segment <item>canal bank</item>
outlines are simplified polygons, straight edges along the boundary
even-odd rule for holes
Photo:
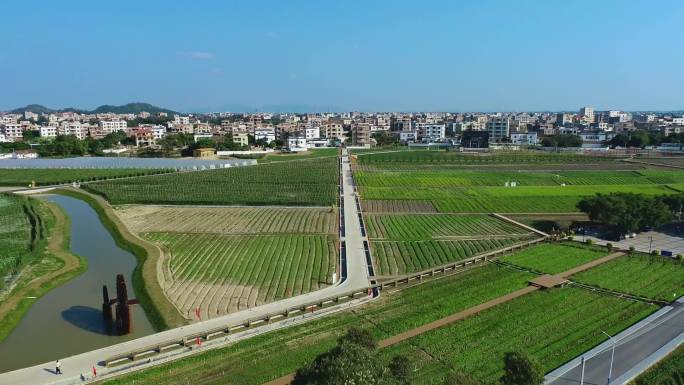
[[[102,295],[102,284],[108,284],[110,292],[114,292],[116,274],[123,273],[129,285],[129,296],[135,299],[135,291],[132,284],[134,272],[138,263],[136,256],[118,246],[116,240],[103,224],[94,209],[84,201],[69,196],[57,195],[51,195],[44,198],[60,206],[71,220],[70,252],[85,258],[88,268],[84,273],[70,281],[52,290],[37,300],[26,313],[18,326],[0,345],[0,373],[57,359],[147,335],[153,333],[154,329],[141,307],[135,304],[132,309],[133,332],[126,336],[116,336],[110,335],[104,324],[101,313]]]

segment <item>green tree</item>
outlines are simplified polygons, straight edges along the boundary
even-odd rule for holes
[[[397,137],[385,131],[380,131],[375,133],[374,133],[370,136],[374,139],[375,139],[378,146],[388,146],[397,144],[399,141]]]
[[[524,352],[507,352],[504,357],[504,373],[500,380],[503,385],[539,385],[543,384],[544,378],[544,372],[541,366],[535,361],[528,357]]]
[[[296,371],[292,385],[327,385],[350,384],[386,385],[398,385],[400,380],[394,374],[392,367],[385,367],[377,353],[375,341],[371,338],[369,333],[355,328],[350,328],[347,334],[338,339],[338,345],[330,350],[317,356],[312,363]],[[396,372],[400,377],[404,372],[404,368],[395,367]]]

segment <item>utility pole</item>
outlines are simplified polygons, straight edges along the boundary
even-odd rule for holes
[[[602,333],[608,336],[612,343],[611,359],[610,364],[607,385],[611,385],[612,375],[612,369],[613,365],[614,355],[616,344],[616,342],[614,338],[603,330],[601,330]]]

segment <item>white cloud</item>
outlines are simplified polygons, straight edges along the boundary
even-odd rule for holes
[[[210,52],[194,51],[177,51],[176,55],[181,57],[185,57],[197,60],[211,60],[215,58],[214,54]]]

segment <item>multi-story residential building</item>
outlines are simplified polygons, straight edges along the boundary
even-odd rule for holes
[[[352,126],[352,145],[357,146],[370,146],[371,142],[370,143],[371,135],[371,128],[369,123],[353,123]]]
[[[57,131],[58,135],[73,135],[77,137],[77,138],[81,140],[85,139],[88,135],[89,130],[89,126],[78,121],[63,121]]]
[[[116,132],[120,130],[125,130],[127,127],[127,122],[122,120],[106,121],[104,120],[99,122],[100,129],[105,135]]]
[[[41,138],[55,138],[57,135],[57,128],[52,126],[41,126],[39,130],[39,134]]]
[[[506,117],[496,117],[489,120],[486,125],[489,136],[489,142],[500,142],[505,138],[509,138],[510,128],[510,118]]]
[[[423,123],[416,123],[416,127],[419,134],[423,140],[432,141],[443,141],[446,137],[446,128],[445,124]]]
[[[248,133],[244,132],[242,133],[234,133],[233,136],[233,142],[243,146],[247,146],[249,143]]]
[[[256,140],[264,140],[268,143],[269,143],[276,140],[275,129],[272,127],[261,127],[254,130],[255,141]]]
[[[305,138],[308,140],[312,140],[321,138],[320,137],[320,131],[319,127],[311,127],[309,128],[305,128],[304,132],[305,134]]]
[[[556,125],[559,126],[563,126],[567,124],[571,124],[573,121],[573,117],[571,114],[563,113],[559,113],[557,114],[556,115]]]
[[[174,125],[186,125],[190,124],[190,117],[186,116],[174,115]]]
[[[23,139],[23,135],[24,129],[22,125],[18,123],[5,123],[2,130],[4,134],[7,141],[12,142],[19,141]]]
[[[510,139],[512,144],[524,146],[533,146],[537,145],[538,141],[538,136],[537,132],[510,132]]]
[[[595,119],[594,111],[593,107],[581,107],[579,113],[582,116],[584,121],[589,124],[594,123]]]
[[[288,138],[287,143],[288,149],[291,151],[306,151],[308,150],[306,138],[302,136],[295,135]]]
[[[321,130],[320,132],[322,137],[329,139],[342,141],[345,138],[344,133],[344,129],[343,125],[341,121],[329,121],[321,126]]]
[[[398,132],[394,132],[394,133],[398,138],[400,142],[405,143],[409,143],[416,142],[418,138],[418,135],[416,131],[400,131]]]

